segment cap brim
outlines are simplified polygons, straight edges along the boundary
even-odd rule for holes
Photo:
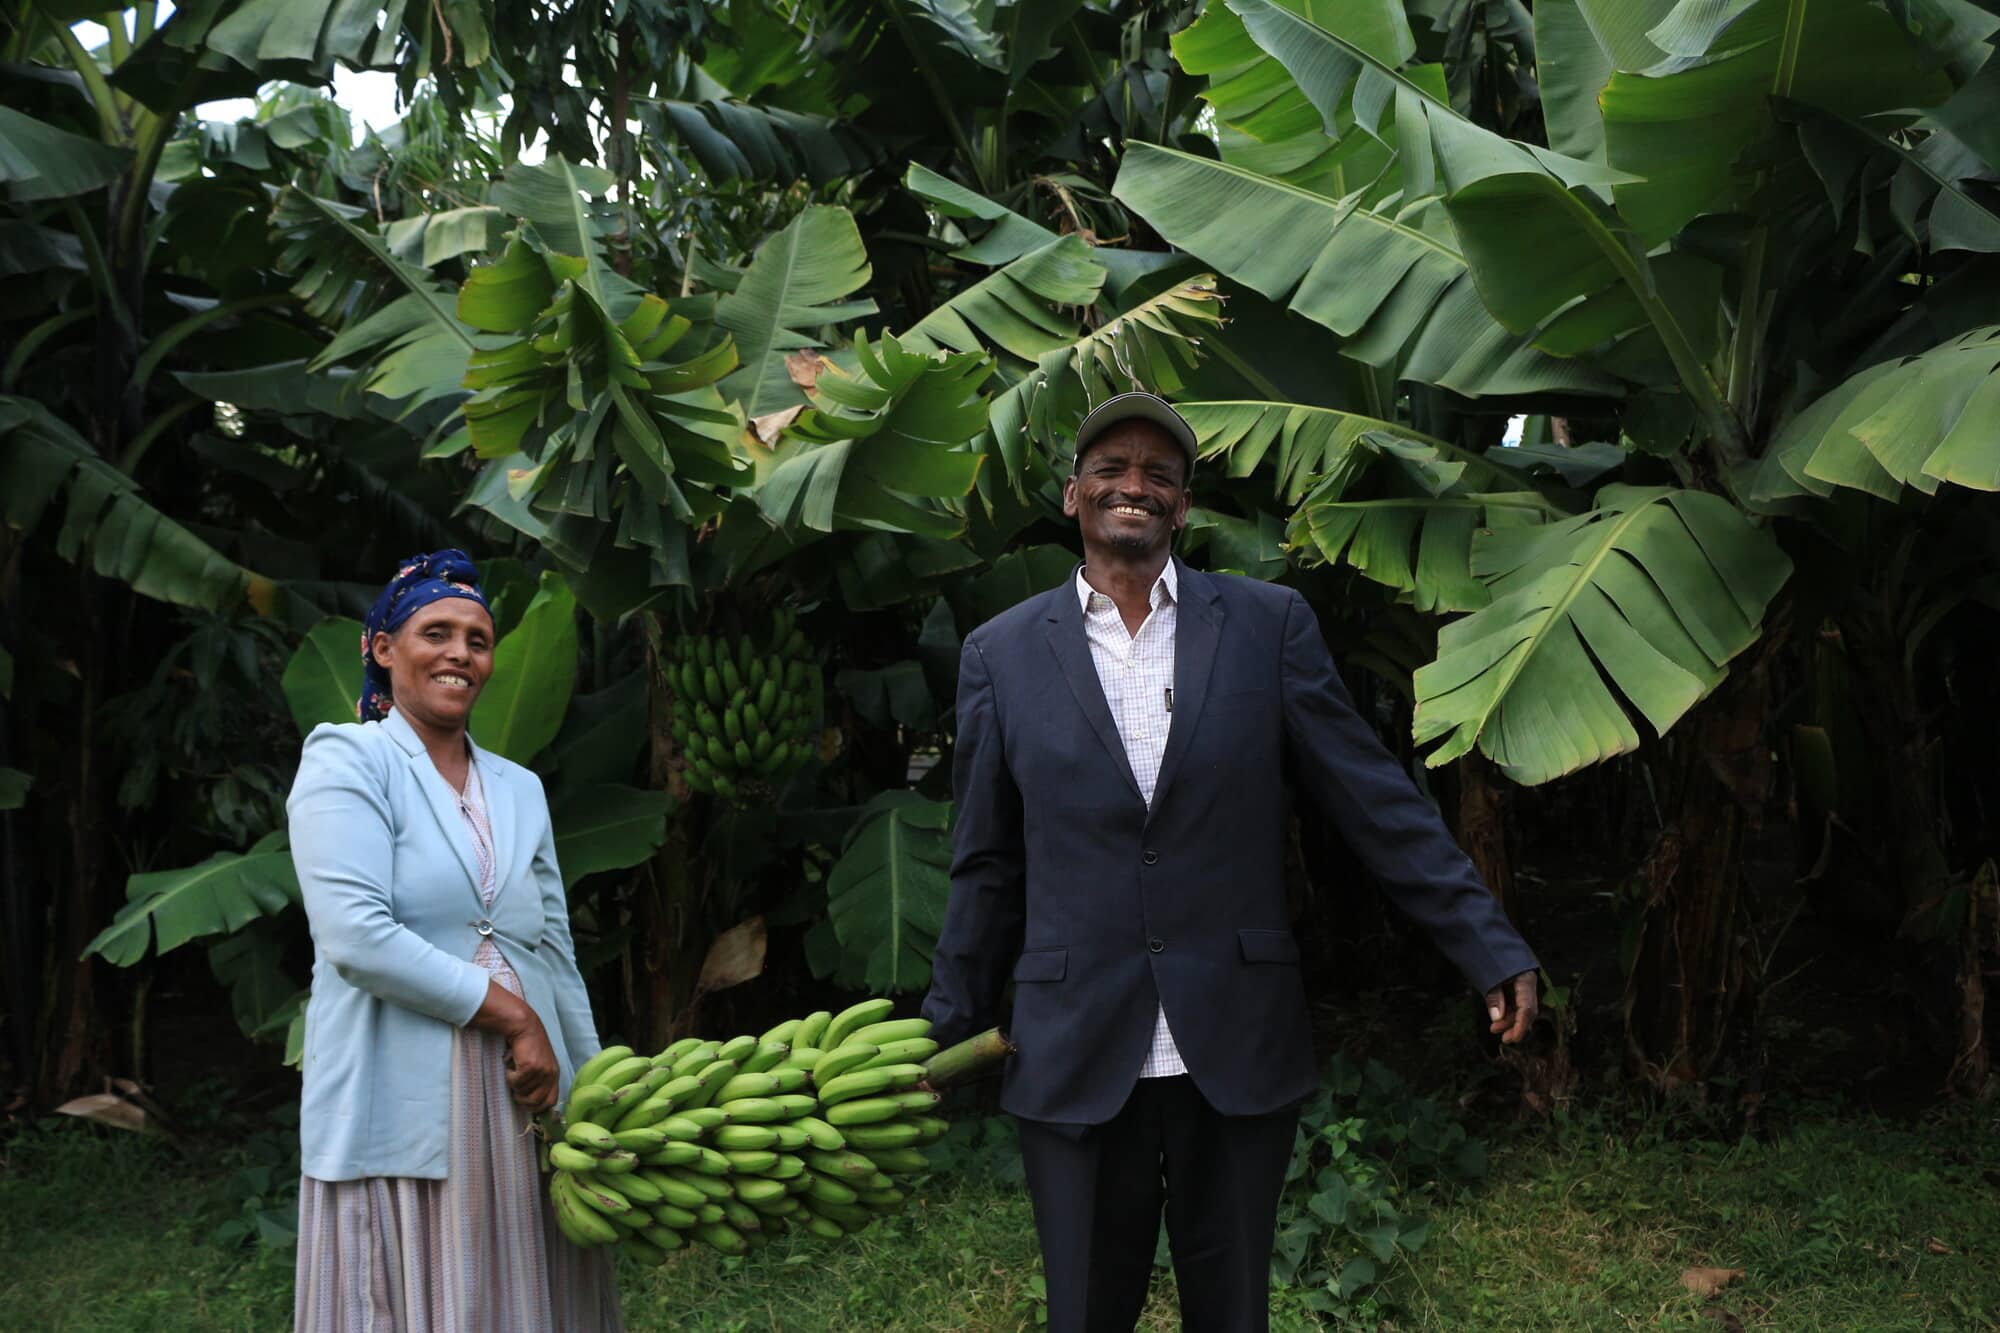
[[[1197,437],[1192,427],[1165,399],[1145,391],[1134,391],[1116,395],[1104,401],[1086,415],[1075,434],[1075,452],[1079,455],[1105,430],[1118,422],[1137,419],[1151,422],[1163,428],[1183,450],[1191,472],[1197,457]]]

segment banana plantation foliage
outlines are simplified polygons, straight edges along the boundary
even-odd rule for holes
[[[501,638],[472,734],[545,779],[584,968],[606,1030],[641,1048],[816,1008],[818,995],[921,993],[948,890],[953,677],[966,631],[1071,572],[1078,548],[1058,504],[1070,430],[1093,401],[1138,386],[1173,398],[1202,439],[1185,555],[1199,566],[1296,584],[1316,606],[1352,685],[1512,910],[1535,914],[1566,893],[1576,928],[1540,947],[1554,985],[1600,963],[1616,980],[1598,1050],[1645,1087],[1702,1092],[1759,1069],[1774,958],[1801,929],[1853,961],[1844,975],[1912,1032],[1933,1090],[1980,1095],[1991,1080],[1986,1000],[1999,960],[1996,624],[2000,505],[2000,14],[1967,0],[789,0],[429,4],[3,0],[0,65],[0,845],[4,863],[6,1081],[41,1105],[149,1070],[151,1036],[177,1007],[222,1018],[296,1062],[308,946],[282,809],[304,730],[354,716],[361,610],[408,551],[462,545],[479,559]],[[1374,911],[1310,819],[1294,867],[1307,957]],[[329,95],[336,70],[393,73],[401,123],[359,128]],[[1329,1002],[1354,980],[1325,965],[1307,972]],[[1562,1042],[1529,1082],[1571,1079]],[[242,96],[255,114],[225,121],[203,109]]]

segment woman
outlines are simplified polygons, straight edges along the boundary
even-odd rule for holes
[[[451,549],[408,561],[377,599],[364,628],[360,724],[318,726],[307,739],[288,806],[293,853],[316,952],[307,1016],[301,1117],[302,1169],[295,1323],[308,1333],[395,1329],[398,1333],[588,1333],[620,1327],[616,1287],[606,1253],[576,1250],[552,1224],[528,1117],[557,1103],[575,1067],[599,1049],[585,990],[578,973],[544,794],[535,774],[471,743],[466,724],[493,667],[494,625],[470,559]]]

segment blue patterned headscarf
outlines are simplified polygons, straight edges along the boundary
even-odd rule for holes
[[[362,722],[384,718],[392,706],[389,672],[375,661],[372,651],[373,638],[380,632],[394,633],[419,609],[450,597],[472,600],[491,611],[479,585],[477,570],[464,551],[450,548],[427,554],[419,554],[404,561],[397,575],[384,587],[367,616],[362,637],[363,683],[357,711]]]

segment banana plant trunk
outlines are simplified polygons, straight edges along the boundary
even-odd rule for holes
[[[1700,1096],[1752,1011],[1758,974],[1748,920],[1743,858],[1747,837],[1760,826],[1774,776],[1765,731],[1772,695],[1770,669],[1779,634],[1773,633],[1733,666],[1731,676],[1666,739],[1654,774],[1665,822],[1640,872],[1641,896],[1636,944],[1625,980],[1623,1010],[1628,1057],[1637,1076],[1662,1094]]]
[[[699,832],[689,790],[680,778],[677,745],[671,729],[673,693],[663,666],[663,647],[670,636],[656,614],[649,626],[646,667],[649,686],[649,785],[675,794],[677,807],[668,825],[667,838],[641,877],[632,910],[633,939],[624,955],[628,1029],[647,1043],[643,1049],[660,1049],[693,1027],[696,986],[707,945],[702,908],[707,898],[706,875],[693,854]]]

